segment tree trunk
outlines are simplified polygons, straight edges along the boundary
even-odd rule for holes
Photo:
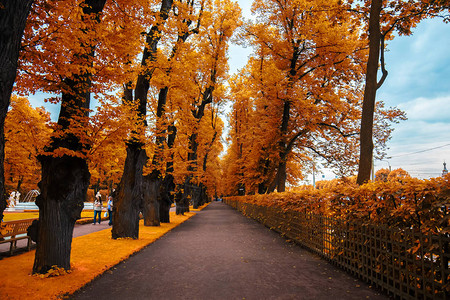
[[[170,208],[172,204],[173,202],[174,204],[174,197],[171,192],[174,191],[175,187],[174,180],[173,176],[171,174],[167,174],[162,182],[160,192],[160,222],[163,223],[169,223],[170,221]]]
[[[184,215],[185,212],[189,212],[190,197],[188,191],[186,191],[188,185],[186,184],[182,184],[184,185],[179,185],[177,191],[175,195],[176,207],[176,214],[179,215]]]
[[[4,175],[4,159],[5,151],[4,124],[10,102],[11,95],[16,76],[17,68],[17,64],[21,42],[27,18],[29,14],[33,0],[9,0],[1,2],[0,15],[0,220],[3,220],[3,212],[7,206]]]
[[[142,209],[143,197],[142,189],[143,183],[143,167],[147,159],[147,156],[144,149],[142,149],[143,144],[128,142],[127,155],[125,163],[123,175],[118,188],[117,195],[114,199],[114,205],[112,236],[113,239],[122,238],[129,238],[138,239],[139,231],[139,214]]]
[[[193,208],[196,209],[208,202],[207,189],[203,184],[200,184],[194,193],[195,197],[193,203]]]
[[[268,179],[266,179],[258,184],[258,193],[260,194],[264,194],[268,192],[270,182],[271,178],[271,174],[268,172],[272,169],[270,160],[266,158],[267,159],[260,159],[259,165],[260,163],[262,170],[262,176]],[[263,150],[264,152],[264,147]]]
[[[144,199],[144,226],[159,226],[160,224],[162,214],[165,221],[170,220],[169,211],[165,211],[166,208],[165,201],[163,201],[164,195],[161,194],[166,191],[163,187],[162,172],[161,167],[164,160],[164,151],[166,138],[165,119],[165,107],[167,99],[168,89],[167,85],[160,90],[158,98],[156,129],[157,134],[155,143],[156,145],[152,161],[153,170],[151,174],[145,178]]]
[[[375,104],[377,85],[377,74],[380,49],[381,36],[380,29],[380,14],[382,7],[382,0],[373,0],[371,4],[369,24],[369,55],[367,64],[366,77],[361,121],[360,142],[360,156],[357,180],[357,184],[361,185],[368,181],[369,181],[372,166],[373,148],[373,142],[372,138],[373,134],[373,119]]]
[[[209,202],[210,202],[207,194],[207,187],[202,184],[201,185],[201,196],[200,194],[201,199],[199,205],[200,206],[201,206]]]
[[[192,185],[191,190],[191,196],[193,207],[194,209],[198,209],[198,207],[202,205],[202,186],[200,185]]]
[[[163,199],[162,199],[163,201],[161,201],[160,206],[160,213],[159,211],[160,221],[162,223],[170,223],[170,213],[171,203],[173,202],[168,202]]]
[[[291,151],[290,147],[286,147],[284,146],[284,142],[280,142],[280,146],[284,147],[286,148],[282,150],[284,151],[280,151],[280,161],[278,164],[277,171],[275,175],[275,177],[270,184],[268,188],[267,193],[273,193],[276,187],[277,191],[278,192],[284,192],[285,190],[287,174],[287,156],[289,151]]]
[[[286,179],[287,174],[285,173],[287,172],[286,167],[286,159],[282,157],[281,161],[278,166],[276,175],[272,182],[270,184],[267,190],[267,193],[273,193],[276,187],[277,191],[278,192],[283,192],[285,191]]]
[[[282,139],[279,144],[280,150],[280,160],[275,180],[275,184],[278,192],[285,192],[286,176],[286,171],[287,149],[287,140],[286,142],[288,132],[288,128],[290,117],[290,101],[289,99],[284,102],[282,122],[281,127],[281,131]],[[289,88],[293,83],[293,78],[296,73],[292,68],[292,66],[295,67],[297,61],[297,57],[294,53],[294,56],[291,62],[291,69],[289,83],[290,81]]]
[[[155,170],[151,174],[144,177],[143,188],[143,208],[144,226],[160,226],[160,192],[162,180],[159,177],[159,172]]]
[[[246,193],[245,185],[243,183],[239,183],[237,186],[237,189],[238,193],[236,193],[240,196],[244,196]],[[242,174],[241,177],[243,177],[243,174],[241,173]]]
[[[173,163],[174,154],[172,151],[170,160],[166,164],[166,174],[162,183],[160,192],[161,196],[160,211],[160,221],[163,223],[170,223],[170,208],[173,203],[175,203],[175,197],[173,193],[175,191],[175,187],[174,178],[172,174],[174,170]],[[175,125],[171,124],[168,128],[168,133],[167,146],[169,149],[173,148],[177,133],[177,129]]]
[[[197,195],[195,192],[195,188],[196,186],[191,183],[192,178],[194,173],[197,168],[197,151],[198,147],[197,138],[197,133],[193,133],[193,134],[189,136],[188,159],[188,167],[187,169],[190,174],[188,174],[185,180],[183,192],[183,196],[181,198],[179,202],[177,202],[176,214],[184,214],[184,212],[189,212],[189,206],[191,201],[195,207],[198,207],[198,200]]]
[[[33,269],[33,273],[45,273],[55,265],[68,270],[70,269],[70,263],[71,245],[73,230],[75,222],[80,216],[86,196],[89,183],[90,176],[87,164],[85,160],[80,158],[65,156],[57,158],[45,156],[40,158],[42,166],[42,179],[39,185],[41,193],[36,199],[36,203],[39,207],[40,212],[39,217],[39,226],[36,251]]]
[[[280,163],[277,177],[277,191],[280,192],[285,192],[287,173],[286,175],[287,169],[286,171],[287,164],[285,159]]]
[[[263,183],[259,183],[258,186],[258,194],[265,194],[267,191],[267,187],[265,183],[267,182],[261,182]]]

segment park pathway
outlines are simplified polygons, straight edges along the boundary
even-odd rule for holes
[[[76,293],[72,299],[254,299],[388,299],[361,282],[300,247],[287,241],[276,233],[256,222],[243,216],[225,204],[218,202],[214,202],[205,209],[132,257],[113,268]]]

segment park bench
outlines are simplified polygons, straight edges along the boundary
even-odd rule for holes
[[[10,250],[9,252],[11,256],[17,247],[17,240],[28,239],[27,248],[29,252],[32,242],[31,237],[27,235],[27,229],[32,223],[34,219],[24,219],[20,220],[4,222],[1,224],[6,225],[3,235],[1,232],[0,235],[0,244],[6,243],[10,242]]]

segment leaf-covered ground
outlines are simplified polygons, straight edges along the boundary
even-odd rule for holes
[[[193,216],[196,212],[190,212],[180,217],[171,211],[170,216],[171,224],[163,223],[158,227],[143,227],[143,220],[140,221],[139,236],[138,240],[127,239],[111,240],[111,229],[107,229],[73,239],[71,256],[71,273],[55,277],[43,278],[31,275],[35,250],[19,255],[0,260],[0,299],[57,299],[74,292],[104,272],[156,240],[172,229]]]
[[[5,213],[4,216],[3,220],[4,222],[11,221],[26,219],[38,218],[39,216],[39,212],[37,211],[35,212],[25,212],[9,213]],[[81,218],[93,218],[95,212],[91,211],[83,211],[81,214]]]

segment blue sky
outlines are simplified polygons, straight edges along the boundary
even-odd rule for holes
[[[378,91],[377,99],[384,101],[389,106],[397,106],[406,112],[408,120],[400,123],[396,127],[389,145],[388,156],[393,157],[388,160],[393,168],[401,167],[416,177],[426,178],[438,176],[442,171],[444,159],[448,164],[450,160],[450,59],[449,51],[450,47],[450,24],[446,24],[438,19],[431,19],[421,22],[415,29],[413,35],[408,37],[397,37],[389,43],[386,55],[386,62],[389,73],[385,83]],[[387,162],[375,162],[376,168],[386,166]]]
[[[445,24],[438,18],[421,22],[413,31],[413,35],[408,37],[397,37],[388,43],[385,59],[389,74],[383,86],[378,90],[377,99],[385,102],[386,107],[397,107],[406,112],[408,120],[396,125],[391,139],[388,143],[387,159],[380,161],[375,161],[375,170],[382,168],[402,168],[409,172],[413,177],[426,178],[439,176],[442,172],[444,159],[450,166],[450,57],[449,53],[450,45],[450,24]],[[244,66],[251,51],[238,46],[231,46],[230,51],[230,72],[235,72]],[[241,6],[245,17],[251,17],[250,11],[251,1],[237,0]],[[334,173],[324,169],[320,172],[328,179],[334,178]]]
[[[397,125],[388,146],[387,156],[392,157],[382,161],[375,161],[375,170],[390,166],[394,169],[401,167],[415,177],[426,178],[439,176],[442,170],[444,159],[450,166],[450,57],[449,53],[450,45],[450,24],[444,24],[440,19],[424,20],[415,28],[412,36],[406,37],[397,37],[388,43],[386,55],[386,64],[389,74],[383,86],[378,90],[377,99],[385,102],[386,106],[396,106],[405,111],[409,119]],[[229,52],[230,62],[230,71],[235,72],[246,64],[251,49],[232,45]],[[250,17],[251,0],[238,0],[245,17]],[[45,104],[46,109],[52,113],[52,118],[56,120],[60,105]],[[30,96],[30,100],[34,106],[43,106],[42,93],[35,96]],[[331,179],[335,176],[328,170],[321,170],[326,179]]]

